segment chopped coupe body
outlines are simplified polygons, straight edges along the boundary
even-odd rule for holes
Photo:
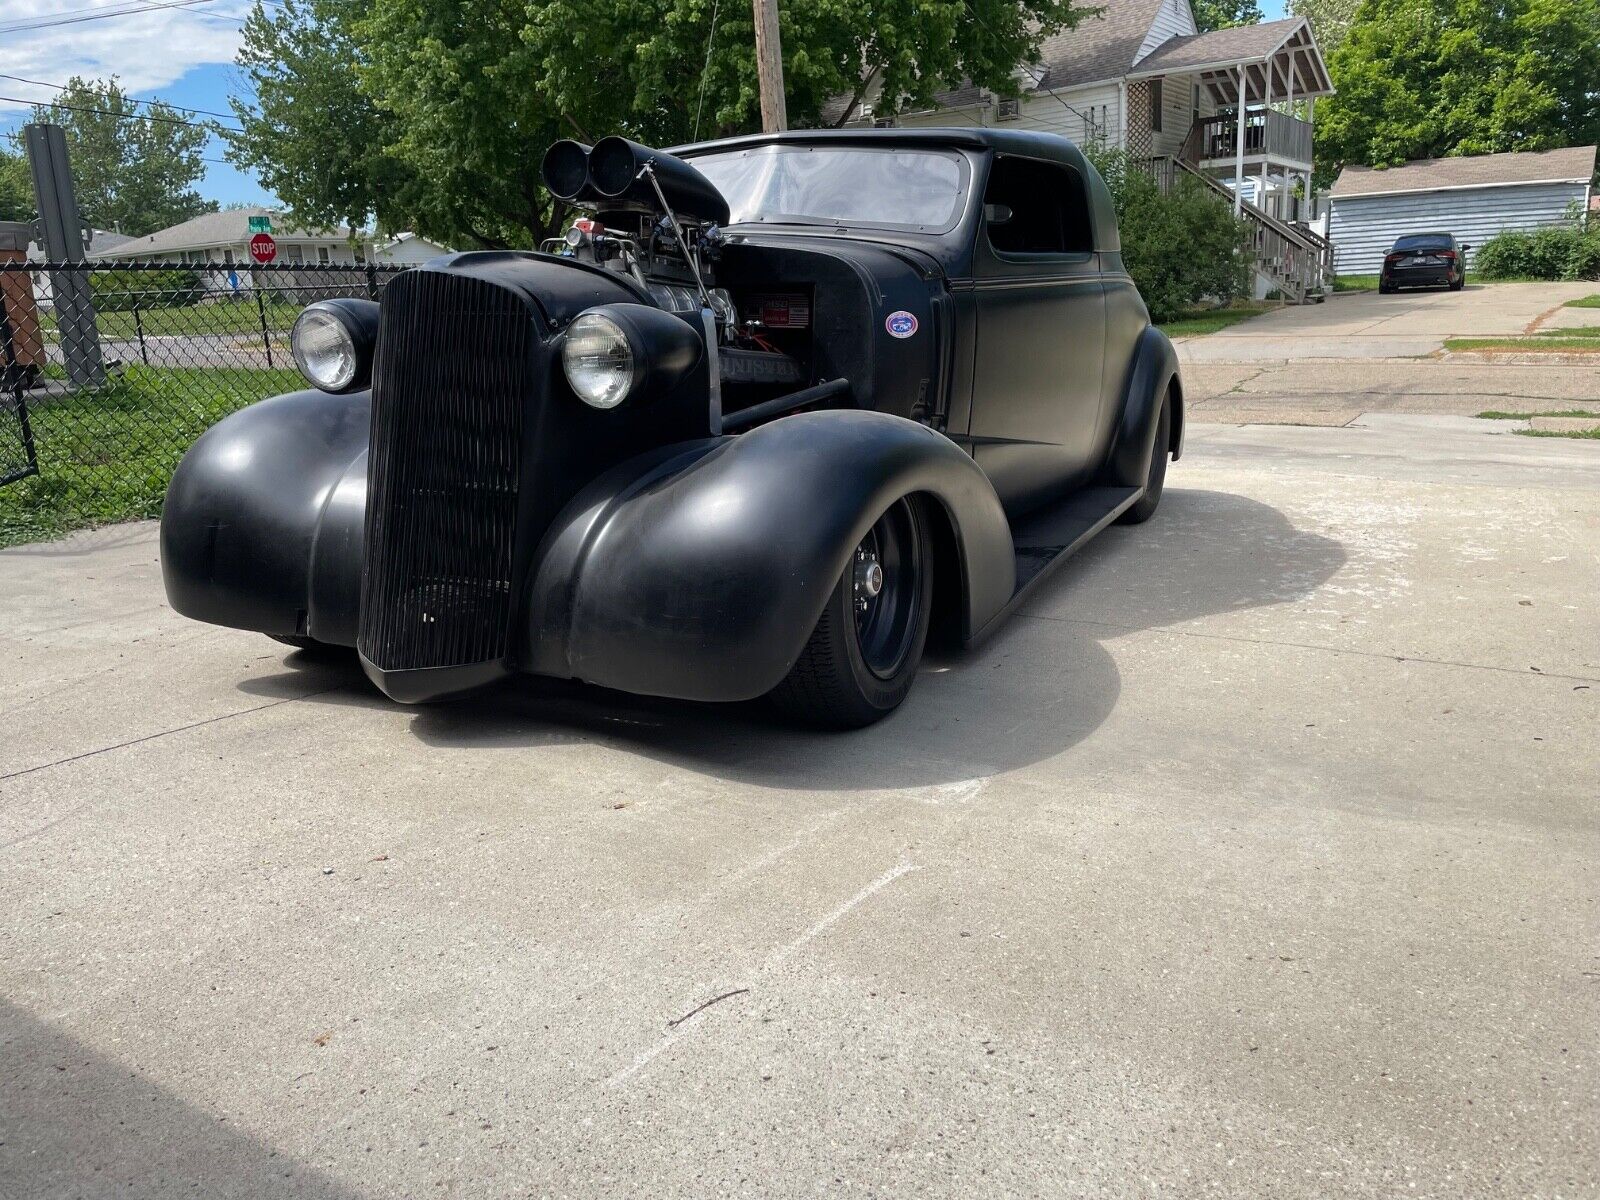
[[[616,138],[553,146],[544,166],[551,192],[586,214],[542,253],[485,252],[446,256],[392,280],[381,301],[313,304],[296,326],[296,358],[319,389],[275,397],[230,416],[202,437],[176,472],[163,516],[162,553],[168,596],[181,613],[302,645],[354,646],[370,678],[390,697],[411,703],[457,695],[518,672],[573,678],[632,692],[717,702],[769,695],[795,716],[832,726],[865,725],[901,703],[930,636],[959,646],[980,640],[1046,571],[1111,522],[1147,519],[1183,438],[1182,390],[1175,356],[1123,267],[1110,193],[1075,145],[1051,135],[989,130],[892,130],[762,135],[658,151]]]

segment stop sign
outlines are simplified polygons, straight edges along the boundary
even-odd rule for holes
[[[249,244],[249,252],[254,261],[261,264],[267,264],[272,262],[276,255],[276,243],[272,236],[265,233],[258,233],[251,237]]]

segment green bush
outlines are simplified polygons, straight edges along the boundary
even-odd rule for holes
[[[203,293],[197,272],[191,270],[175,268],[153,271],[133,271],[99,270],[90,274],[91,295],[97,312],[127,312],[136,308],[145,309],[189,306],[202,298]]]
[[[1525,278],[1545,280],[1573,280],[1600,279],[1600,228],[1583,229],[1575,223],[1543,227],[1532,231],[1505,231],[1490,238],[1479,247],[1472,267],[1480,277],[1487,279]]]
[[[1234,216],[1228,204],[1199,181],[1179,171],[1169,192],[1163,193],[1154,178],[1123,153],[1109,152],[1095,156],[1094,162],[1111,191],[1118,221],[1124,263],[1145,301],[1154,323],[1166,322],[1204,302],[1225,303],[1245,294],[1250,278],[1249,229],[1243,221]]]

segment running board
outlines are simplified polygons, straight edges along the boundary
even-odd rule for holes
[[[1074,493],[1058,506],[1029,515],[1020,522],[1013,532],[1015,556],[1015,589],[1007,609],[1015,606],[1024,594],[1111,523],[1143,495],[1142,487],[1088,487]]]

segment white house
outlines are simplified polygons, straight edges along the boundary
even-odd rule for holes
[[[1326,291],[1331,260],[1326,243],[1308,228],[1315,102],[1334,90],[1308,21],[1299,17],[1199,34],[1188,0],[1105,0],[1099,13],[1044,41],[1037,62],[1018,65],[1021,99],[1005,99],[973,86],[937,95],[934,108],[915,112],[884,112],[871,85],[848,113],[842,100],[827,117],[836,124],[922,126],[1015,124],[1064,135],[1081,144],[1125,150],[1167,183],[1179,170],[1203,177],[1252,224],[1260,289],[1274,288],[1293,300],[1318,299]]]
[[[1339,271],[1346,273],[1376,273],[1397,237],[1410,233],[1448,231],[1471,246],[1467,263],[1486,239],[1501,231],[1530,229],[1563,222],[1572,210],[1581,214],[1591,207],[1597,148],[1591,145],[1538,152],[1533,151],[1419,160],[1383,170],[1354,165],[1343,169],[1331,190],[1330,238],[1336,246]]]
[[[355,265],[370,261],[383,266],[413,265],[450,251],[409,232],[375,242],[368,235],[342,226],[332,230],[314,231],[288,225],[281,214],[262,207],[247,207],[204,214],[146,236],[124,240],[95,254],[97,258],[115,261],[162,261],[188,264],[248,267],[252,263],[249,246],[252,237],[251,218],[267,217],[276,246],[275,263],[291,265]]]

